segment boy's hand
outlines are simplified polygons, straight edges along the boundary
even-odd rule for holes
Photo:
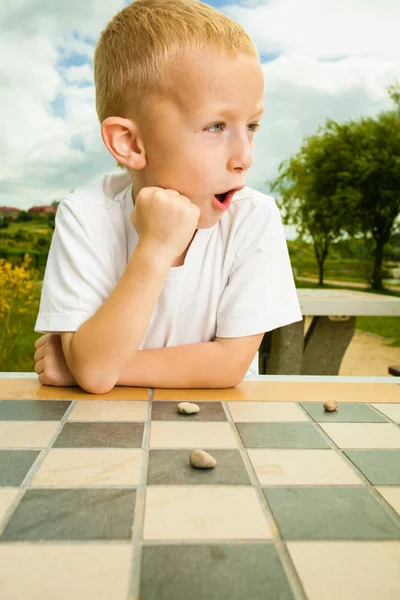
[[[60,334],[46,334],[37,339],[34,345],[36,349],[34,356],[35,364],[35,371],[39,376],[39,380],[43,385],[58,386],[79,386],[68,367],[63,351]]]
[[[159,251],[170,255],[172,261],[183,253],[193,238],[201,213],[200,209],[187,198],[175,190],[155,187],[142,188],[135,200],[135,205],[130,217],[132,223],[138,233],[140,242],[144,242],[154,247],[155,252]]]

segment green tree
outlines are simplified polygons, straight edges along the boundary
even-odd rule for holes
[[[385,245],[396,228],[396,220],[400,211],[400,108],[397,103],[400,91],[398,84],[389,90],[390,96],[399,109],[381,113],[375,118],[365,118],[340,125],[328,118],[324,127],[318,129],[317,134],[306,139],[298,153],[280,164],[278,177],[272,182],[271,191],[277,191],[281,198],[276,201],[282,209],[284,223],[298,226],[300,239],[306,235],[312,238],[316,258],[319,266],[319,283],[323,285],[323,271],[330,244],[338,240],[346,234],[352,237],[360,233],[364,238],[374,241],[374,264],[370,279],[371,287],[377,290],[382,289],[382,276],[383,254]]]

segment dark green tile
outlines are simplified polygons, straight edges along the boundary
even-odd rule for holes
[[[144,426],[144,422],[67,422],[53,445],[54,448],[102,447],[127,448],[140,448],[142,445]]]
[[[40,452],[35,450],[0,450],[0,486],[18,486],[21,484]]]
[[[64,415],[71,404],[71,401],[33,400],[2,400],[0,403],[0,420],[5,420],[14,421],[21,420],[25,421],[32,420],[60,420]]]
[[[50,540],[127,540],[131,538],[131,530],[133,525],[136,490],[126,489],[106,489],[52,490],[48,489],[40,490],[27,490],[1,536],[0,541]]]
[[[251,485],[251,482],[242,459],[238,450],[232,449],[212,449],[202,448],[207,452],[213,456],[217,462],[216,468],[208,469],[196,469],[191,466],[189,462],[190,449],[186,450],[150,450],[149,455],[149,462],[147,480],[147,485],[152,485],[179,484],[183,485],[190,484],[206,484]]]
[[[217,600],[293,600],[294,598],[276,550],[273,544],[248,543],[244,544],[147,545],[143,547],[139,600]]]
[[[339,403],[339,408],[335,411],[330,412],[323,409],[324,402],[305,402],[303,403],[299,403],[315,422],[363,422],[367,423],[378,422],[387,422],[389,421],[372,409],[369,405],[362,403]]]
[[[287,540],[307,540],[336,539],[371,540],[400,539],[400,529],[388,515],[366,488],[333,486],[325,487],[288,487],[268,487],[263,490],[278,526],[282,537]]]
[[[393,484],[400,485],[400,450],[348,450],[343,451],[356,466],[367,478],[372,484],[377,485]]]
[[[221,402],[197,402],[187,401],[198,405],[201,412],[188,415],[179,413],[177,409],[178,404],[184,401],[153,401],[151,419],[154,420],[203,421],[227,421],[227,418],[223,408]]]
[[[311,423],[289,422],[280,422],[268,423],[265,422],[261,423],[236,423],[239,433],[246,448],[329,448],[329,445]]]

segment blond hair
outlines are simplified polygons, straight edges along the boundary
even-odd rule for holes
[[[173,85],[173,76],[175,71],[182,67],[182,57],[194,52],[203,51],[220,54],[225,53],[229,58],[241,53],[260,59],[255,44],[242,26],[218,10],[197,0],[137,0],[117,13],[102,32],[95,51],[94,62],[94,75],[96,91],[96,110],[101,124],[108,116],[117,116],[132,119],[142,123],[146,116],[146,109],[153,97],[166,95]]]

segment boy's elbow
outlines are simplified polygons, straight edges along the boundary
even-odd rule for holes
[[[99,395],[102,394],[106,394],[112,390],[116,383],[109,380],[102,379],[98,376],[88,375],[76,379],[79,386],[85,391],[91,394],[95,394]]]

